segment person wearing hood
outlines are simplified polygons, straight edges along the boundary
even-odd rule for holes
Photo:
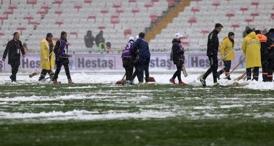
[[[262,69],[262,77],[264,82],[268,81],[267,77],[268,73],[269,59],[269,48],[267,42],[267,37],[263,34],[262,33],[260,30],[256,30],[255,32],[261,44],[261,50],[260,48],[261,53],[261,57]]]
[[[213,73],[213,79],[214,85],[215,85],[219,84],[217,82],[218,73],[217,75],[218,65],[218,59],[217,55],[218,55],[219,42],[218,35],[221,31],[223,27],[223,25],[219,23],[216,23],[215,26],[214,30],[208,35],[207,51],[207,55],[209,59],[210,64],[210,68],[208,69],[206,73],[201,76],[200,81],[205,88],[206,84],[206,80],[207,76],[211,73]]]
[[[123,67],[125,68],[126,74],[125,72],[126,78],[126,82],[127,84],[131,84],[133,83],[132,81],[132,77],[134,65],[134,52],[133,47],[134,41],[134,37],[130,37],[128,42],[126,46],[123,50],[122,52],[122,56],[120,57],[122,57]]]
[[[223,61],[224,65],[224,68],[218,72],[218,79],[221,74],[225,73],[226,79],[231,80],[229,72],[230,72],[231,64],[232,60],[235,58],[234,45],[234,34],[233,32],[229,32],[227,37],[225,37],[221,43],[220,47],[220,51],[221,57]]]
[[[261,66],[261,45],[259,40],[254,31],[250,30],[251,31],[247,31],[247,34],[243,41],[242,45],[242,49],[245,57],[246,64],[246,68],[247,80],[251,80],[251,79],[252,73],[253,71],[253,78],[252,80],[254,80],[258,81],[259,75],[259,69]]]
[[[171,54],[172,52],[171,58],[176,66],[177,69],[176,72],[175,72],[170,80],[170,83],[175,84],[176,84],[175,82],[175,78],[178,77],[178,80],[180,85],[184,85],[185,84],[182,80],[181,77],[181,73],[185,58],[184,55],[184,49],[181,44],[180,37],[181,39],[181,35],[175,36],[177,37],[172,40],[172,50]]]
[[[92,33],[93,32],[89,30],[88,32],[87,30],[87,33],[84,38],[85,44],[87,48],[92,48],[94,44],[95,38]]]
[[[58,76],[59,74],[62,66],[64,66],[65,71],[68,81],[69,84],[73,84],[70,74],[69,65],[69,59],[70,55],[68,55],[68,46],[67,37],[67,33],[63,31],[62,33],[61,31],[61,36],[59,40],[57,41],[55,46],[54,49],[55,57],[56,67],[57,65],[56,70],[53,79],[53,83],[55,84],[59,83],[57,82]]]
[[[96,35],[95,40],[95,42],[97,47],[101,47],[102,44],[105,44],[105,38],[103,37],[103,33],[104,34],[102,30]]]
[[[45,79],[46,74],[49,74],[51,79],[53,79],[53,77],[54,73],[53,73],[52,69],[54,69],[55,62],[55,58],[53,50],[54,46],[53,39],[52,41],[53,37],[52,33],[48,33],[46,36],[46,38],[41,41],[40,44],[40,63],[42,70],[39,79],[39,81],[41,81]]]

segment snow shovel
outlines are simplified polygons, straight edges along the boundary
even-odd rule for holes
[[[147,80],[146,78],[146,82],[148,83],[152,83],[156,82],[155,78],[150,76],[150,78],[149,76]]]
[[[35,76],[39,75],[39,72],[34,72],[30,74],[29,73],[29,78],[31,78]]]
[[[123,85],[127,82],[125,80],[126,74],[124,74],[123,78],[115,83],[117,84],[115,85]]]
[[[246,78],[246,72],[244,72],[244,73],[235,79],[233,80],[235,81],[239,81]]]

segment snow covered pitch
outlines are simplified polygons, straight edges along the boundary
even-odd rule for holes
[[[67,86],[65,76],[61,75],[60,80],[63,84],[55,86],[46,82],[44,83],[38,83],[36,78],[30,79],[25,75],[18,75],[18,83],[14,84],[10,83],[7,76],[0,76],[0,129],[1,145],[115,145],[119,146],[138,145],[226,145],[274,145],[274,97],[274,83],[249,82],[243,86],[233,86],[233,82],[229,82],[224,80],[220,81],[221,86],[216,87],[212,87],[212,82],[208,80],[209,87],[203,88],[197,80],[198,73],[184,79],[190,86],[169,85],[168,80],[171,74],[153,74],[159,84],[149,84],[129,86],[118,86],[113,84],[122,77],[118,74],[93,74],[75,73],[71,76],[76,84]]]

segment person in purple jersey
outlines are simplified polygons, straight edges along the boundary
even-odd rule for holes
[[[62,66],[64,66],[66,74],[68,81],[69,84],[73,84],[70,74],[69,65],[69,59],[70,55],[68,55],[68,46],[67,37],[67,33],[63,31],[62,33],[61,31],[61,36],[59,40],[57,41],[54,49],[55,57],[56,57],[55,61],[56,65],[56,70],[53,79],[53,83],[55,84],[59,83],[57,82],[58,76],[59,74]]]

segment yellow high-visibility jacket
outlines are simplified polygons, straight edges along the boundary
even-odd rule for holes
[[[54,51],[52,51],[50,52],[49,48],[49,44],[47,40],[45,39],[43,39],[40,43],[40,64],[41,68],[46,70],[50,70],[54,69],[55,62],[55,58]]]
[[[234,59],[235,57],[235,55],[233,43],[228,37],[225,37],[221,43],[220,50],[221,58],[225,61],[230,61]]]
[[[256,32],[252,32],[246,36],[243,41],[242,48],[243,52],[245,56],[246,62],[246,68],[261,67],[261,51],[260,53],[261,46],[260,42],[255,33]]]

